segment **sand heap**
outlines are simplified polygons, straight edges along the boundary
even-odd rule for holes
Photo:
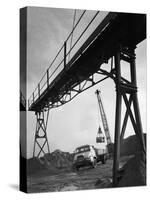
[[[142,151],[141,146],[139,142],[139,140],[136,135],[133,135],[123,140],[121,147],[121,156],[128,156],[132,155],[132,158],[129,159],[125,165],[121,168],[122,174],[118,186],[122,187],[127,186],[139,186],[146,185],[146,154]],[[145,144],[146,142],[146,134],[144,134]]]
[[[47,154],[43,157],[56,168],[60,169],[63,168],[67,168],[72,166],[73,156],[74,155],[67,152],[63,152],[59,150],[56,150],[50,154]]]
[[[121,146],[121,156],[127,156],[135,154],[135,152],[137,152],[141,151],[141,147],[139,143],[138,137],[135,135],[131,135],[133,136],[130,136],[123,140]],[[144,134],[145,144],[146,142],[146,134]]]
[[[27,161],[27,169],[28,175],[30,175],[38,173],[42,173],[46,171],[53,174],[54,173],[59,171],[57,170],[64,169],[71,169],[72,165],[73,158],[73,154],[71,154],[67,152],[63,152],[59,150],[55,150],[55,151],[49,154],[45,154],[43,157],[37,158],[32,158]]]
[[[132,135],[122,141],[121,146],[121,150],[120,154],[121,158],[122,159],[126,157],[126,161],[127,160],[123,166],[124,167],[121,167],[118,173],[118,178],[119,182],[118,186],[120,187],[131,186],[135,186],[146,185],[146,157],[145,153],[142,152],[141,146],[139,142],[139,140],[136,135]],[[115,144],[111,144],[111,151],[110,151],[113,155],[114,145]],[[145,144],[146,142],[146,134],[144,134]]]
[[[118,186],[120,187],[135,186],[139,186],[146,185],[146,158],[145,153],[144,153],[141,151],[137,152],[136,152],[134,157],[129,160],[123,167],[121,170],[123,173],[123,175],[120,181],[119,182]]]
[[[120,150],[121,152],[120,151],[121,156],[129,156],[135,154],[135,152],[137,152],[141,150],[139,143],[139,141],[136,135],[132,135],[124,139],[123,140],[121,144],[121,148]],[[112,156],[114,152],[114,143],[109,144],[107,147],[108,147],[108,151]],[[145,144],[146,142],[146,134],[144,134]]]

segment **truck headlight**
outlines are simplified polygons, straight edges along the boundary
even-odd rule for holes
[[[91,156],[88,158],[92,161],[93,161],[93,157]]]

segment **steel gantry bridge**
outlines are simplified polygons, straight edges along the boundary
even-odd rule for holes
[[[128,118],[130,118],[135,132],[140,142],[142,150],[145,152],[145,145],[144,140],[137,93],[136,66],[135,60],[136,60],[135,50],[138,44],[146,38],[146,14],[117,13],[113,12],[109,12],[85,41],[76,51],[74,50],[80,42],[80,40],[94,21],[101,12],[95,12],[95,14],[73,45],[69,48],[69,40],[85,14],[87,11],[83,11],[68,37],[45,73],[34,92],[33,92],[28,101],[29,111],[35,111],[37,123],[36,127],[33,156],[35,156],[35,151],[36,145],[39,149],[39,150],[36,156],[39,157],[41,153],[45,153],[44,148],[47,145],[48,152],[50,152],[47,136],[47,128],[49,112],[50,109],[58,107],[70,101],[79,94],[98,83],[110,78],[114,81],[116,88],[116,105],[115,128],[114,154],[113,171],[113,183],[115,187],[117,184],[117,172],[119,168],[120,140],[124,135],[126,129]],[[121,69],[123,67],[122,60],[128,64],[130,68],[129,74],[131,78],[129,80],[122,76]],[[121,128],[121,114],[122,100],[124,100],[126,107],[126,111],[122,126]],[[101,64],[108,63],[109,59],[111,61],[110,65],[104,66]],[[40,139],[44,139],[42,146],[39,141]],[[44,133],[41,135],[39,134],[40,130]]]

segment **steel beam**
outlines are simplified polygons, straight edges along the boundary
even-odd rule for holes
[[[117,52],[115,56],[115,62],[116,78],[116,110],[115,127],[115,135],[114,150],[114,154],[113,171],[113,185],[116,186],[118,182],[117,179],[117,172],[119,168],[120,149],[120,136],[121,120],[121,106],[122,102],[121,89],[121,77],[120,60],[120,52]]]
[[[137,94],[137,93],[136,91],[133,95],[133,105],[135,114],[136,122],[138,127],[139,133],[139,138],[141,142],[141,146],[144,152],[146,151],[145,143],[144,138],[142,125],[140,113],[139,104]],[[137,86],[136,70],[135,55],[134,49],[132,49],[132,54],[134,55],[131,60],[130,64],[131,74],[131,81],[135,86],[136,88]]]
[[[128,120],[129,114],[127,110],[126,111],[123,123],[121,133],[121,137],[120,135],[121,138],[121,142],[123,140],[126,128]],[[131,106],[132,98],[131,97],[133,96],[130,96],[129,101],[129,108]]]

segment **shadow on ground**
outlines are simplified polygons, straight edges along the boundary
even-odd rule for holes
[[[9,187],[13,189],[14,190],[18,191],[19,189],[19,185],[17,184],[9,184]]]

